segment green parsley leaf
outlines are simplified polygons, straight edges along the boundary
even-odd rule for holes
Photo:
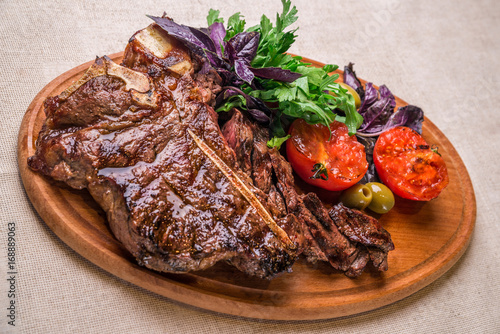
[[[208,27],[209,26],[216,22],[224,23],[224,19],[219,17],[220,12],[221,11],[217,10],[210,9],[207,18]]]
[[[227,112],[233,109],[234,108],[240,108],[245,107],[244,109],[246,109],[246,100],[242,95],[233,95],[227,100],[220,107],[216,109],[216,112],[224,111]]]
[[[246,22],[243,18],[243,16],[239,13],[241,12],[238,12],[229,17],[227,25],[225,40],[229,40],[234,36],[239,33],[244,31],[245,26]]]
[[[279,102],[287,101],[291,101],[295,100],[297,93],[297,87],[289,87],[285,85],[281,85],[283,86],[277,87],[274,91],[274,93],[276,97]]]
[[[289,135],[284,136],[286,137],[274,137],[267,142],[267,146],[270,148],[276,147],[279,150],[284,142],[292,136]]]

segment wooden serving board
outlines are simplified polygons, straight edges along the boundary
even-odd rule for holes
[[[86,191],[78,191],[57,186],[51,181],[31,171],[25,162],[35,151],[35,142],[45,117],[43,110],[43,102],[46,97],[58,94],[80,77],[92,62],[88,62],[61,75],[48,84],[34,99],[27,110],[20,129],[18,143],[18,163],[25,189],[34,206],[47,225],[69,246],[84,257],[109,272],[127,281],[168,298],[204,309],[245,317],[279,320],[307,320],[333,318],[360,313],[384,306],[402,299],[431,283],[446,272],[460,257],[468,246],[475,223],[476,206],[473,188],[465,166],[456,151],[448,140],[433,123],[426,118],[423,127],[423,136],[431,144],[437,144],[448,168],[450,182],[448,186],[436,200],[424,203],[397,198],[395,207],[387,214],[380,217],[380,222],[391,233],[396,249],[388,254],[389,270],[383,274],[367,269],[359,278],[351,279],[323,263],[312,265],[301,259],[293,266],[293,273],[284,274],[270,281],[247,277],[242,273],[226,264],[219,264],[205,271],[186,274],[165,274],[152,271],[137,265],[134,259],[111,234],[103,212]],[[121,61],[123,52],[109,56],[117,62]],[[406,105],[404,101],[396,97],[397,106]],[[318,67],[324,64],[305,59]]]

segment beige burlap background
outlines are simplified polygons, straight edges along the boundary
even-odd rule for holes
[[[477,223],[470,247],[460,261],[446,274],[428,287],[397,303],[368,313],[341,319],[310,322],[275,322],[250,320],[206,312],[181,305],[122,281],[87,261],[61,242],[39,217],[31,205],[22,186],[16,161],[17,134],[23,114],[39,90],[60,74],[97,56],[122,51],[131,34],[150,23],[145,14],[160,15],[165,11],[179,22],[202,27],[209,8],[219,8],[225,18],[236,11],[244,13],[249,24],[256,24],[262,12],[272,17],[282,7],[278,0],[230,1],[58,1],[0,0],[0,282],[0,332],[13,330],[24,333],[354,333],[500,333],[500,230],[499,217],[500,197],[499,158],[500,122],[499,110],[500,28],[500,3],[496,1],[463,1],[441,0],[409,1],[314,1],[294,0],[299,12],[299,37],[291,51],[324,62],[333,62],[342,66],[350,61],[355,62],[358,76],[378,84],[384,83],[398,96],[423,108],[428,116],[451,140],[466,164],[474,185],[477,201]],[[6,243],[8,222],[16,222],[18,274],[16,328],[7,325]]]

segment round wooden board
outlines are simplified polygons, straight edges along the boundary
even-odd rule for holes
[[[437,144],[447,164],[450,182],[438,199],[425,203],[409,201],[397,197],[394,209],[389,213],[380,217],[381,224],[391,233],[396,249],[389,253],[389,270],[383,273],[367,270],[358,278],[350,279],[324,263],[313,265],[301,259],[293,266],[293,273],[284,274],[270,281],[250,278],[226,264],[219,264],[208,270],[186,274],[161,274],[137,265],[131,256],[113,236],[108,228],[104,213],[86,191],[78,191],[57,186],[51,181],[31,171],[25,162],[35,151],[35,142],[44,120],[43,102],[46,97],[58,94],[79,78],[93,62],[88,62],[61,75],[48,84],[33,100],[25,115],[19,132],[18,149],[18,162],[21,175],[27,194],[45,223],[68,245],[81,255],[105,270],[129,282],[171,299],[208,310],[245,317],[279,320],[307,320],[333,318],[355,314],[375,309],[403,299],[434,281],[448,270],[460,257],[468,246],[475,223],[476,205],[472,185],[466,169],[456,150],[436,126],[426,119],[423,126],[423,136],[429,143]],[[123,52],[109,56],[114,60],[120,62]],[[309,59],[304,59],[318,67],[324,65]],[[396,97],[397,106],[406,105],[404,101]]]

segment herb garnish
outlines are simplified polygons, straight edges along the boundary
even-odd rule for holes
[[[335,120],[343,122],[347,125],[350,135],[354,134],[364,120],[356,110],[353,96],[337,83],[338,74],[328,75],[339,67],[335,65],[327,65],[322,68],[310,67],[308,63],[301,62],[301,57],[286,54],[296,37],[295,33],[297,29],[285,31],[298,19],[296,6],[291,6],[291,0],[282,0],[283,9],[281,14],[276,15],[275,25],[263,14],[259,25],[245,29],[246,22],[240,13],[236,13],[228,19],[226,28],[218,10],[210,10],[207,18],[208,28],[197,29],[175,23],[167,17],[150,17],[162,28],[170,34],[186,43],[192,51],[204,56],[208,60],[207,65],[215,69],[224,80],[224,88],[217,97],[217,111],[228,111],[235,107],[245,110],[258,122],[270,127],[273,137],[267,144],[272,147],[281,145],[287,138],[285,130],[286,125],[297,118],[301,118],[312,124],[322,124],[328,127]]]

